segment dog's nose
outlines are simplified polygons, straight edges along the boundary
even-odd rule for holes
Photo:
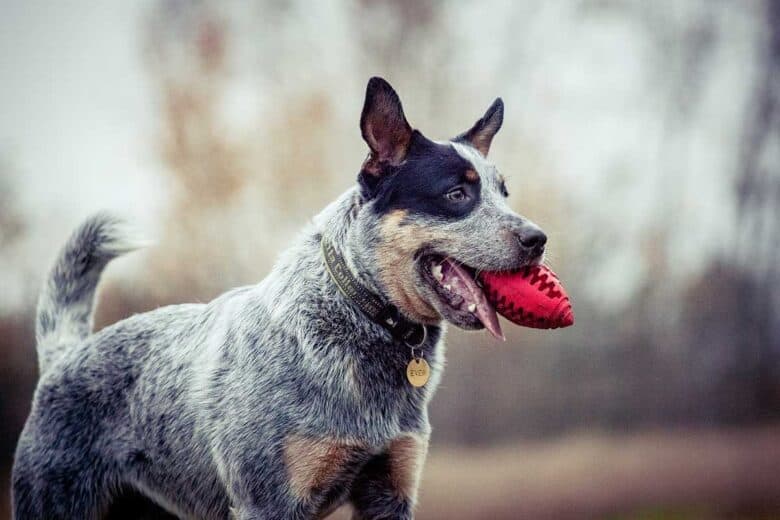
[[[541,229],[535,228],[527,228],[521,231],[518,235],[518,239],[523,247],[529,249],[537,249],[541,250],[546,243],[547,239],[546,235]]]

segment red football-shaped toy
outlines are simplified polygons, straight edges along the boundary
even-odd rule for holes
[[[484,292],[488,300],[502,316],[519,325],[533,328],[548,329],[567,327],[574,323],[574,316],[569,298],[556,275],[546,267],[539,265],[522,268],[512,272],[483,272],[480,276]]]

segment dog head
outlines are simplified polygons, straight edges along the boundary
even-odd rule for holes
[[[431,141],[408,123],[398,96],[391,86],[381,78],[372,78],[368,84],[360,125],[363,137],[371,150],[358,176],[363,203],[356,221],[363,253],[372,259],[362,264],[371,270],[379,289],[410,319],[423,323],[436,323],[443,318],[461,328],[478,329],[484,326],[477,304],[481,289],[476,281],[478,272],[510,270],[541,262],[547,237],[538,227],[509,208],[506,201],[508,194],[504,178],[487,158],[492,140],[503,123],[503,102],[497,98],[484,115],[469,130],[446,142]]]

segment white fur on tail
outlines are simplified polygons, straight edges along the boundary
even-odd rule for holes
[[[39,297],[36,320],[36,337],[41,375],[51,363],[69,345],[88,336],[92,329],[95,291],[102,272],[109,261],[123,254],[147,245],[146,241],[136,237],[122,220],[108,213],[102,212],[88,218],[72,234],[60,252],[49,274]]]

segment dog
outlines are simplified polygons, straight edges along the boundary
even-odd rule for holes
[[[16,448],[12,479],[13,511],[16,519],[101,519],[120,490],[133,489],[180,518],[291,519],[321,518],[343,504],[351,504],[356,519],[412,519],[431,430],[427,406],[441,378],[444,361],[445,322],[469,330],[494,327],[495,311],[485,306],[476,278],[477,270],[505,271],[541,262],[547,239],[538,226],[508,208],[505,180],[485,157],[503,121],[503,103],[499,97],[471,128],[448,142],[430,140],[408,123],[398,96],[385,79],[370,79],[359,124],[369,151],[354,185],[317,215],[261,283],[232,290],[208,303],[169,306],[135,315],[92,334],[94,296],[102,270],[111,259],[136,248],[120,221],[105,213],[92,216],[75,231],[58,257],[40,295],[35,326],[40,375],[31,411]],[[457,287],[443,282],[458,277]]]

